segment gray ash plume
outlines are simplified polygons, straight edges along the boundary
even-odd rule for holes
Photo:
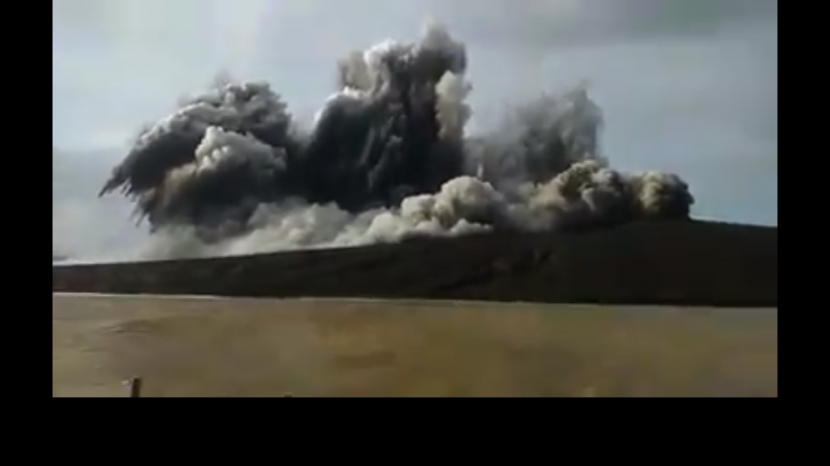
[[[464,132],[472,111],[465,101],[472,88],[466,79],[468,57],[464,46],[438,24],[430,23],[415,43],[384,42],[365,51],[347,54],[337,65],[339,90],[326,101],[310,129],[301,128],[291,117],[282,98],[265,82],[221,82],[207,92],[184,102],[180,108],[141,133],[129,154],[113,171],[100,195],[118,190],[134,201],[138,217],[147,220],[155,234],[201,245],[185,255],[224,254],[262,250],[363,244],[398,240],[413,235],[452,235],[497,228],[536,231],[597,228],[642,219],[687,219],[693,199],[686,184],[676,175],[652,172],[634,175],[614,171],[600,153],[598,140],[603,121],[601,112],[582,86],[564,95],[546,95],[518,107],[498,130],[471,137]],[[168,249],[164,255],[181,255]]]

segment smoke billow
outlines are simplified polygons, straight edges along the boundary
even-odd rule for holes
[[[286,105],[267,83],[221,81],[204,94],[185,100],[176,112],[143,130],[134,146],[103,187],[101,195],[120,189],[135,205],[138,219],[146,219],[158,240],[152,254],[171,257],[392,242],[416,235],[454,235],[497,229],[530,231],[581,230],[608,226],[642,219],[687,219],[693,199],[686,184],[676,175],[662,173],[624,174],[609,167],[598,146],[603,114],[583,86],[562,95],[545,94],[512,110],[498,129],[477,135],[464,134],[472,112],[465,101],[472,88],[466,78],[467,58],[465,47],[438,24],[430,23],[415,43],[384,42],[363,52],[352,52],[337,63],[338,91],[329,97],[310,128],[302,128],[290,115]]]

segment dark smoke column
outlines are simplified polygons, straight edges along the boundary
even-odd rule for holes
[[[383,44],[341,62],[341,88],[320,113],[308,138],[293,129],[284,105],[265,83],[224,84],[193,100],[142,134],[136,145],[102,188],[102,195],[119,188],[136,202],[138,213],[155,227],[178,224],[215,228],[229,222],[242,226],[258,204],[279,201],[287,197],[301,197],[316,203],[334,203],[349,211],[360,211],[370,206],[395,206],[407,195],[435,191],[445,182],[460,174],[463,163],[462,141],[458,134],[458,115],[450,115],[442,127],[441,114],[451,113],[451,103],[441,102],[440,85],[465,71],[466,57],[463,46],[453,41],[442,28],[428,28],[421,40],[413,44]]]

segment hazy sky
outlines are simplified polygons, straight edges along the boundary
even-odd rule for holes
[[[307,115],[317,109],[334,84],[334,61],[345,52],[387,38],[412,38],[424,19],[432,16],[448,24],[452,32],[467,43],[470,52],[475,124],[486,127],[508,103],[546,89],[558,89],[586,79],[608,119],[603,148],[616,168],[627,170],[654,169],[678,172],[689,181],[697,199],[697,215],[757,223],[777,224],[777,0],[114,0],[53,0],[53,138],[69,174],[62,182],[68,195],[84,199],[100,185],[102,175],[121,155],[125,142],[144,123],[164,115],[182,95],[202,89],[220,69],[239,77],[269,80],[297,113]]]

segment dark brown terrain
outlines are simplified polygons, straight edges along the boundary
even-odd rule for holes
[[[582,234],[498,234],[449,239],[421,239],[399,244],[331,250],[322,250],[194,260],[92,265],[53,265],[53,290],[63,292],[134,293],[267,297],[364,297],[572,303],[689,305],[763,307],[777,307],[778,292],[777,228],[695,221],[684,223],[645,223]]]

